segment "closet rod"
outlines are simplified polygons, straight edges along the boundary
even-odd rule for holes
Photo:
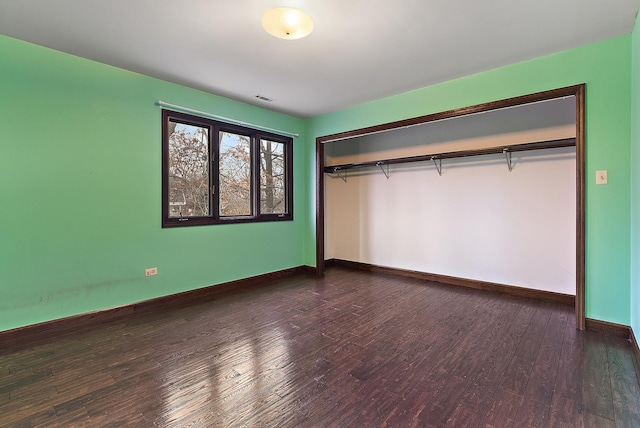
[[[350,169],[386,165],[428,161],[433,160],[437,160],[494,154],[499,154],[515,152],[558,148],[575,146],[576,142],[575,138],[567,138],[563,139],[551,140],[511,145],[506,145],[480,149],[463,150],[406,157],[379,160],[327,166],[324,167],[324,173],[333,173]]]
[[[190,108],[158,100],[157,105],[161,107],[165,107],[171,110],[195,114],[219,120],[228,123],[255,128],[265,131],[273,132],[277,134],[293,137],[299,137],[299,134],[290,132],[267,127],[238,120]]]

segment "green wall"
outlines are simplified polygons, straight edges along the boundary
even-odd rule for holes
[[[0,331],[85,312],[122,305],[142,300],[301,265],[304,261],[304,236],[308,213],[305,167],[309,147],[304,138],[304,121],[299,119],[58,52],[0,35],[0,115],[2,127],[0,145]],[[161,229],[161,114],[157,99],[249,122],[302,134],[294,140],[294,222],[265,223]],[[158,267],[158,276],[145,278],[143,272],[146,267]]]
[[[631,66],[632,34],[594,44],[429,87],[303,121],[295,118],[0,36],[0,116],[3,124],[0,163],[0,294],[0,330],[124,304],[296,266],[315,263],[315,237],[314,138],[318,136],[579,83],[587,83],[587,317],[608,321],[638,326],[638,283],[636,271],[631,292],[631,260],[639,260],[638,238],[631,253],[631,172],[638,183],[639,170],[631,167]],[[154,103],[160,100],[301,134],[294,142],[295,220],[290,222],[161,229],[161,187],[160,110]],[[633,34],[634,68],[634,117],[638,118],[638,29]],[[593,178],[597,169],[609,169],[609,185],[595,187]],[[633,157],[639,161],[638,128],[635,120]],[[640,189],[633,187],[634,218],[639,211]],[[142,274],[145,267],[158,267],[158,276],[146,278]]]
[[[635,28],[632,35],[632,117],[631,123],[632,131],[631,154],[632,185],[631,194],[632,208],[631,215],[631,232],[632,240],[631,263],[632,270],[631,277],[631,325],[637,338],[640,338],[640,14],[636,19]]]
[[[626,35],[601,42],[409,92],[314,118],[310,121],[308,132],[310,138],[383,123],[575,84],[586,83],[587,159],[587,260],[586,311],[587,317],[628,325],[630,321],[629,297],[630,293],[630,128],[631,35]],[[609,185],[595,187],[595,170],[607,169],[609,173]],[[307,263],[311,264],[315,244],[312,240],[307,242]]]

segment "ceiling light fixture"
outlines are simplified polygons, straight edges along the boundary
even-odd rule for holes
[[[270,34],[279,38],[291,40],[302,38],[310,34],[314,26],[313,21],[309,15],[299,9],[284,7],[278,7],[266,11],[262,18],[262,24],[264,29]]]

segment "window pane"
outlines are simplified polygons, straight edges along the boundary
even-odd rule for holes
[[[207,128],[169,121],[169,169],[168,176],[169,218],[184,217],[201,217],[210,215],[209,178],[210,171],[209,152],[209,137]]]
[[[285,165],[284,144],[262,139],[260,143],[260,195],[261,213],[266,214],[279,214],[286,213]]]
[[[221,216],[239,216],[252,214],[251,205],[251,160],[250,137],[242,135],[226,132],[220,132],[219,182],[220,182],[219,196],[220,206],[219,210]]]

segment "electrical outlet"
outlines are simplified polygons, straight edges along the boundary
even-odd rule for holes
[[[157,275],[157,267],[152,267],[154,268],[149,268],[145,269],[145,275],[146,277],[151,276]]]
[[[597,171],[596,172],[596,184],[607,184],[608,182],[608,177],[607,170],[599,170]]]

